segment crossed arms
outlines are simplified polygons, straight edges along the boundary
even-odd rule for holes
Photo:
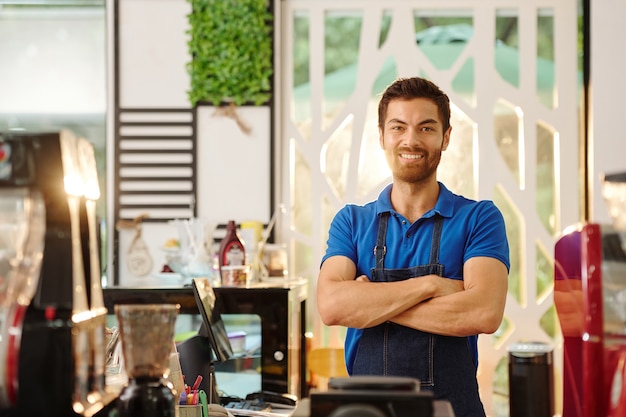
[[[317,285],[317,304],[322,321],[327,325],[338,325],[355,328],[367,328],[389,321],[426,332],[452,336],[467,336],[482,333],[493,333],[498,329],[503,316],[508,285],[508,272],[506,266],[496,258],[482,257],[472,258],[465,263],[463,269],[464,281],[431,275],[395,282],[372,282],[365,276],[355,278],[356,266],[348,257],[334,256],[325,260],[321,268]]]

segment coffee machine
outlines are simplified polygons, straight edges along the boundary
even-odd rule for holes
[[[107,312],[103,300],[100,265],[100,248],[95,206],[99,191],[93,145],[67,130],[49,133],[0,133],[0,208],[11,215],[0,218],[2,230],[18,227],[21,235],[10,238],[13,248],[12,258],[4,257],[6,244],[0,247],[0,284],[17,288],[2,298],[2,338],[0,342],[0,380],[0,416],[15,417],[29,416],[47,417],[90,416],[102,409],[114,396],[107,392],[105,380],[105,321]],[[11,222],[11,216],[20,220],[21,229]],[[5,208],[8,197],[19,202]],[[7,236],[2,231],[0,241]]]
[[[555,244],[554,291],[554,300],[564,339],[563,394],[563,417],[611,417],[626,416],[626,173],[604,175],[602,192],[612,219],[612,224],[583,223],[571,226],[564,231]]]

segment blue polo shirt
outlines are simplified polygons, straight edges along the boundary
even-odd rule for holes
[[[432,234],[435,214],[442,215],[443,221],[439,261],[444,267],[443,275],[448,278],[463,280],[463,264],[472,257],[490,257],[498,259],[510,269],[509,250],[504,221],[502,214],[492,201],[475,201],[452,193],[440,182],[440,193],[435,207],[412,224],[392,208],[390,198],[392,183],[382,191],[377,200],[363,206],[347,205],[336,214],[330,226],[326,252],[321,263],[330,257],[340,255],[350,258],[356,265],[356,277],[365,275],[371,278],[371,269],[375,263],[374,253],[380,216],[384,212],[390,212],[386,241],[387,249],[384,262],[386,268],[406,268],[429,263]],[[346,364],[350,375],[362,330],[348,328],[345,343]],[[478,364],[477,335],[467,337],[474,357],[474,363]]]

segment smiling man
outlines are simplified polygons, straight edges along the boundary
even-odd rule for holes
[[[346,364],[350,375],[382,375],[412,377],[420,380],[421,390],[433,390],[435,398],[450,400],[456,417],[486,416],[479,396],[476,372],[478,362],[477,341],[479,333],[494,333],[500,325],[504,311],[510,262],[508,243],[502,214],[491,201],[474,201],[450,192],[437,178],[439,162],[451,139],[449,98],[436,85],[425,79],[416,77],[397,80],[385,90],[380,100],[378,114],[379,140],[392,173],[393,182],[384,189],[377,200],[363,206],[347,205],[337,213],[330,226],[326,253],[322,260],[317,286],[317,300],[320,316],[325,324],[348,327],[345,343]]]

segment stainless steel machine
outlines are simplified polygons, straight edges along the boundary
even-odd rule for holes
[[[626,416],[626,300],[626,173],[606,175],[603,182],[603,195],[613,222],[609,225],[593,223],[583,223],[572,226],[565,230],[555,245],[554,299],[564,339],[563,412],[563,417]]]
[[[68,130],[58,132],[30,134],[0,133],[0,284],[2,288],[0,299],[0,371],[0,416],[32,416],[45,417],[92,416],[111,400],[105,385],[105,319],[107,311],[104,306],[101,283],[99,240],[95,206],[99,191],[93,146],[85,139],[77,137]]]

